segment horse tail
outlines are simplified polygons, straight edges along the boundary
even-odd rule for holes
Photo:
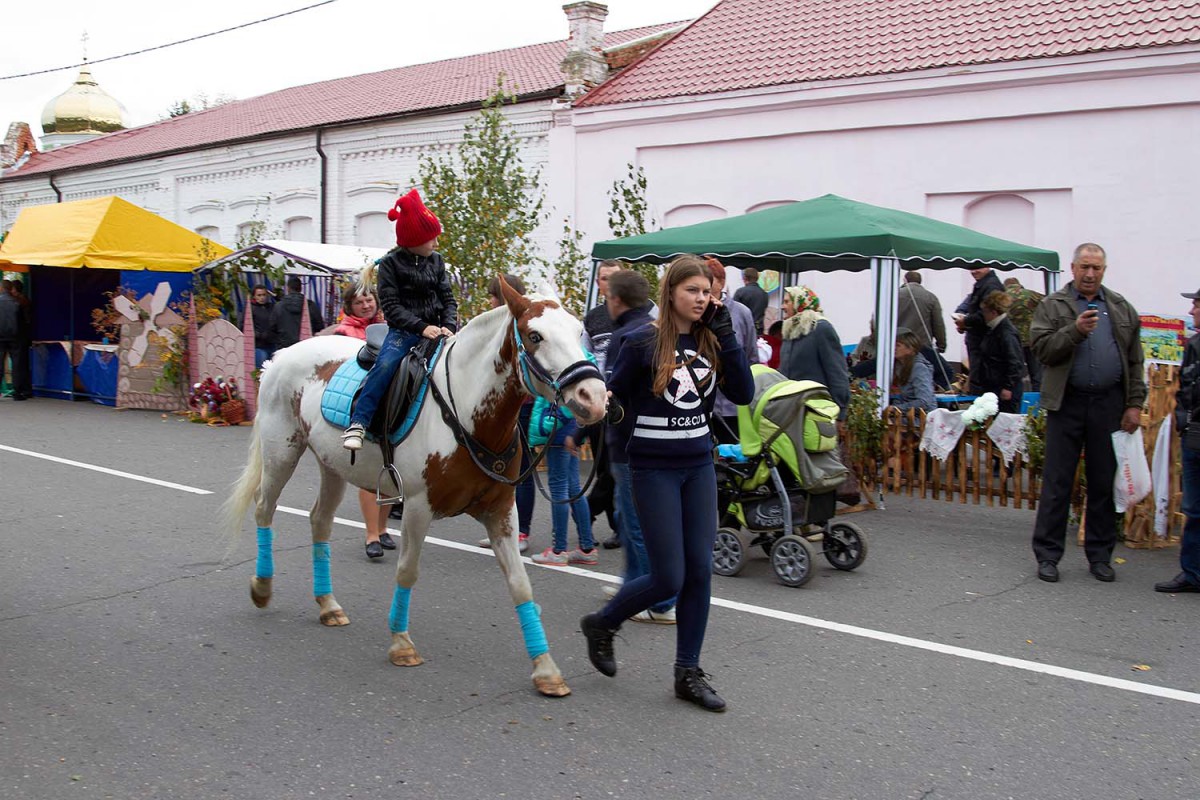
[[[255,501],[262,482],[263,468],[263,460],[258,420],[256,419],[252,432],[246,465],[241,475],[235,483],[232,492],[220,509],[226,534],[231,548],[242,528],[245,511]]]

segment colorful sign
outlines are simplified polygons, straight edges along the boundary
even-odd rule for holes
[[[1141,315],[1141,339],[1146,363],[1158,363],[1177,364],[1181,363],[1188,336],[1186,322],[1183,318],[1152,315]]]

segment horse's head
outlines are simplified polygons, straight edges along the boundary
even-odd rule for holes
[[[553,403],[565,404],[581,425],[589,425],[599,421],[605,415],[607,394],[600,371],[587,359],[582,346],[582,324],[552,300],[526,298],[510,287],[501,276],[499,280],[501,292],[512,319],[520,380],[526,390]]]

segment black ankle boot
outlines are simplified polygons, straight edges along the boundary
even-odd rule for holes
[[[683,667],[675,666],[675,691],[676,697],[693,703],[707,710],[718,712],[723,712],[726,707],[725,702],[707,682],[709,676],[698,667]]]
[[[613,639],[616,631],[607,627],[598,612],[594,612],[583,617],[580,621],[580,628],[587,641],[589,658],[594,667],[605,676],[611,677],[615,676],[617,669],[613,646]]]

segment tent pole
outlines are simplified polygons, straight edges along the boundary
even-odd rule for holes
[[[876,346],[876,386],[881,392],[879,412],[881,417],[887,402],[892,378],[894,349],[896,337],[896,319],[897,287],[899,275],[899,261],[893,258],[872,258],[870,263],[875,297]]]

